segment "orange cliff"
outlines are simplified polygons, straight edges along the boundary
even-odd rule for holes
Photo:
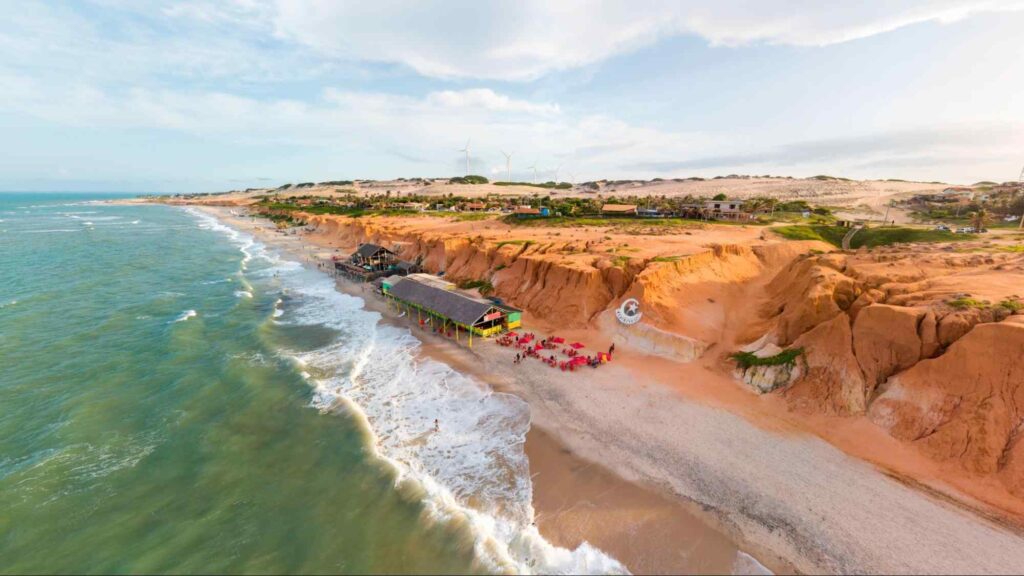
[[[1024,453],[1018,433],[1024,423],[1024,316],[1014,315],[1024,284],[1024,254],[1000,250],[998,245],[972,244],[957,249],[915,246],[846,254],[809,255],[797,259],[770,281],[759,321],[767,329],[745,349],[766,356],[786,348],[803,350],[803,354],[790,365],[752,367],[738,372],[752,386],[770,380],[769,391],[782,396],[792,409],[800,412],[863,416],[895,437],[911,445],[936,462],[953,465],[975,478],[997,478],[1013,495],[1024,498]]]
[[[954,308],[947,302],[966,295],[993,303],[1016,297],[1024,283],[1024,255],[981,244],[914,246],[841,253],[822,243],[779,241],[762,227],[714,226],[638,232],[624,227],[544,227],[510,226],[494,220],[464,221],[430,218],[358,218],[305,215],[319,243],[350,249],[362,241],[396,246],[404,259],[419,259],[429,272],[443,271],[451,281],[486,280],[493,284],[494,294],[525,310],[542,329],[598,328],[617,342],[680,362],[700,361],[711,369],[727,372],[734,366],[728,355],[742,349],[767,357],[788,348],[803,351],[792,365],[756,366],[736,371],[736,377],[762,392],[778,396],[794,413],[862,418],[939,463],[951,463],[978,481],[992,477],[1018,497],[1024,497],[1024,449],[1018,439],[1024,405],[1023,318],[998,305]],[[615,321],[614,309],[630,296],[642,301],[643,322],[627,328]]]

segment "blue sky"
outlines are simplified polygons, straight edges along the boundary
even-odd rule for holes
[[[738,173],[806,176],[823,173],[859,178],[899,178],[956,182],[1015,179],[1024,161],[1024,1],[947,0],[832,3],[787,0],[691,2],[486,2],[346,3],[329,0],[138,1],[0,2],[0,131],[0,190],[212,191],[301,181],[455,175],[465,172],[461,149],[470,139],[473,172],[499,178],[504,176],[503,150],[512,152],[513,179],[529,179],[535,164],[541,178],[574,179],[680,177]]]

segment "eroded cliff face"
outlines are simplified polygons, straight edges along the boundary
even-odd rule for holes
[[[667,257],[633,257],[576,238],[551,235],[539,242],[393,226],[385,220],[309,216],[318,233],[346,247],[369,241],[396,248],[404,259],[419,260],[429,272],[444,271],[448,280],[490,280],[496,295],[552,325],[567,327],[598,325],[619,342],[680,361],[720,358],[740,349],[768,356],[784,349],[803,349],[799,361],[783,366],[755,366],[739,373],[740,378],[761,392],[781,395],[793,411],[863,416],[937,460],[957,462],[971,472],[998,476],[1010,490],[1024,497],[1024,447],[1019,434],[1024,416],[1024,317],[996,304],[1024,293],[1024,255],[1011,252],[959,253],[947,247],[886,249],[853,253],[817,253],[829,247],[815,243],[699,244],[689,254]],[[642,301],[643,323],[626,329],[614,319],[614,309],[628,296]],[[967,297],[968,306],[953,307],[949,303]]]
[[[873,253],[812,255],[799,258],[784,268],[768,284],[759,325],[768,327],[763,337],[750,345],[752,349],[801,348],[804,352],[801,362],[783,368],[784,382],[776,388],[794,410],[845,415],[864,414],[895,437],[912,443],[935,460],[957,462],[970,472],[998,475],[1012,491],[1024,497],[1024,449],[1017,434],[1024,423],[1024,316],[1012,316],[1014,306],[999,306],[1000,301],[1013,300],[1024,290],[1024,256],[1011,253],[961,254],[935,249],[919,252],[888,250]]]
[[[721,295],[733,292],[780,262],[787,262],[811,248],[826,248],[819,243],[779,243],[755,247],[709,244],[691,254],[664,258],[635,257],[599,250],[588,241],[565,239],[539,241],[505,240],[470,234],[455,236],[444,232],[413,231],[378,220],[305,215],[306,222],[316,228],[314,233],[349,248],[363,242],[375,242],[397,250],[403,259],[419,261],[429,273],[444,271],[446,278],[454,282],[488,280],[494,288],[493,294],[547,322],[566,327],[580,327],[597,320],[601,314],[610,314],[622,299],[635,296],[644,303],[644,324],[652,329],[644,335],[630,334],[636,344],[650,339],[654,348],[668,350],[677,345],[666,342],[674,334],[693,340],[692,350],[696,356],[721,336],[726,317]]]

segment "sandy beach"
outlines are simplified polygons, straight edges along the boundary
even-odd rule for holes
[[[616,361],[599,369],[566,374],[533,361],[512,367],[514,351],[483,340],[470,349],[430,335],[416,334],[426,343],[422,351],[499,390],[515,394],[529,402],[534,430],[527,442],[539,527],[549,541],[569,546],[585,540],[615,556],[634,572],[722,572],[732,569],[738,548],[776,572],[971,573],[1013,572],[1024,564],[1024,540],[1013,524],[986,518],[944,496],[944,489],[923,490],[899,479],[897,462],[906,460],[906,466],[929,467],[889,437],[854,424],[835,428],[826,442],[813,432],[813,424],[782,416],[774,398],[752,396],[723,375],[700,363],[682,364],[626,348],[617,353]],[[297,235],[279,233],[265,221],[230,214],[240,209],[202,207],[226,222],[315,265],[328,259],[341,246],[318,246]],[[880,445],[855,456],[842,449],[844,436],[865,435]],[[339,282],[339,289],[365,295],[367,307],[389,315],[382,302],[360,286]],[[611,341],[596,330],[569,334],[600,350]],[[551,327],[527,317],[527,328],[544,335]],[[391,318],[413,329],[414,321]]]

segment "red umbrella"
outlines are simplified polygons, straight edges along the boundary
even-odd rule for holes
[[[576,349],[580,349],[584,347],[584,344],[583,344],[579,342],[575,342],[569,345]]]
[[[556,343],[564,343],[565,341],[565,339],[561,337],[555,337],[551,339],[551,342]]]
[[[507,336],[514,337],[518,336],[517,335],[517,333],[513,331],[507,333]]]

